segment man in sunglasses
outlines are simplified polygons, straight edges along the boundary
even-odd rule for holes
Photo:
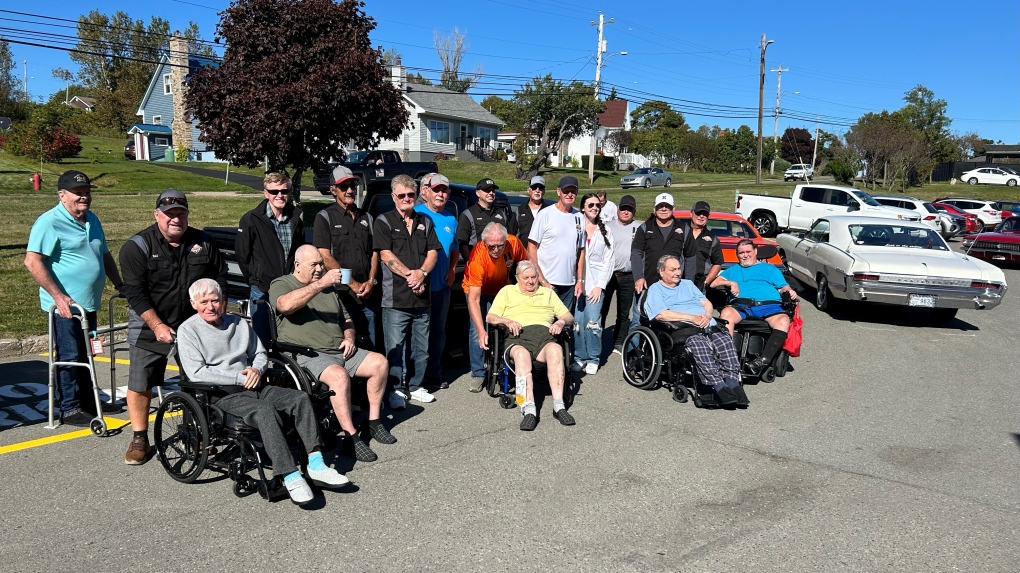
[[[661,193],[655,197],[653,214],[635,231],[631,249],[632,269],[635,279],[635,304],[631,325],[632,329],[638,326],[640,313],[637,304],[643,291],[649,286],[656,283],[659,279],[658,261],[665,255],[671,255],[677,258],[681,265],[682,278],[693,281],[696,275],[697,248],[688,223],[674,217],[674,201],[671,194]]]
[[[480,239],[482,231],[488,223],[495,222],[505,226],[509,226],[507,214],[502,207],[495,204],[498,187],[491,178],[484,178],[476,184],[477,203],[473,205],[461,213],[458,221],[457,238],[460,250],[460,256],[466,260],[470,256],[471,250]]]
[[[544,200],[544,196],[546,189],[546,183],[544,178],[536,175],[531,179],[528,191],[528,201],[517,208],[508,231],[519,239],[523,245],[527,245],[529,236],[537,214],[543,209],[549,206]]]
[[[711,285],[714,280],[719,274],[724,260],[721,245],[719,241],[712,232],[706,229],[710,215],[710,205],[704,201],[698,201],[691,208],[691,230],[692,238],[697,246],[697,252],[696,273],[694,282],[698,289],[704,292],[707,285]]]
[[[120,250],[120,265],[124,283],[124,292],[130,307],[128,333],[130,363],[127,402],[133,435],[125,457],[125,464],[138,465],[147,462],[149,450],[147,434],[152,387],[163,384],[166,367],[178,327],[196,312],[190,303],[188,288],[199,278],[213,278],[226,291],[227,266],[218,249],[206,233],[188,225],[189,207],[187,198],[179,190],[167,189],[158,196],[154,213],[155,223],[127,240]]]
[[[330,193],[335,197],[335,203],[320,211],[315,218],[313,226],[313,244],[322,256],[327,269],[351,269],[351,279],[349,285],[340,285],[337,290],[340,300],[353,321],[359,335],[367,334],[368,341],[359,342],[362,346],[373,350],[379,348],[375,324],[379,306],[378,279],[378,254],[373,249],[373,218],[367,212],[358,208],[356,202],[359,180],[348,168],[341,165],[335,168]]]
[[[291,181],[285,174],[273,172],[266,174],[264,182],[264,201],[241,217],[235,241],[235,255],[245,281],[249,284],[253,329],[265,348],[269,348],[269,307],[255,302],[267,302],[269,286],[275,279],[288,273],[293,266],[295,251],[305,243],[303,219],[290,201]]]

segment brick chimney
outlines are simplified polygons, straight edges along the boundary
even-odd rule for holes
[[[193,145],[191,124],[186,111],[185,97],[186,93],[186,84],[185,80],[189,70],[188,66],[189,52],[188,40],[181,35],[179,31],[175,31],[170,41],[170,68],[174,118],[171,124],[173,143],[175,149],[181,146],[191,149]]]
[[[391,68],[391,80],[394,86],[398,88],[399,91],[404,92],[407,83],[406,80],[406,71],[403,67],[400,58],[397,58],[396,62]]]

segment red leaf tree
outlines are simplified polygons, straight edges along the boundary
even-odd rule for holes
[[[297,190],[303,172],[333,158],[342,158],[344,143],[351,142],[359,148],[374,148],[381,140],[398,138],[409,119],[399,89],[392,84],[382,61],[382,50],[371,48],[369,33],[377,24],[363,12],[364,2],[352,0],[235,0],[222,16],[216,32],[227,43],[221,66],[201,68],[188,82],[187,106],[199,123],[200,139],[215,149],[218,157],[253,168],[268,156],[270,169],[289,172]]]

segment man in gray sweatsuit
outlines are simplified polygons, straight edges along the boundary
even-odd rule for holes
[[[259,430],[267,453],[272,460],[274,476],[282,477],[292,501],[300,505],[313,500],[312,492],[297,466],[286,440],[280,414],[294,421],[295,428],[308,452],[308,476],[312,482],[322,486],[335,487],[350,482],[347,478],[325,464],[322,458],[320,437],[312,405],[307,394],[299,390],[260,384],[268,362],[264,348],[252,329],[243,319],[234,315],[224,315],[225,299],[218,283],[210,279],[200,279],[189,287],[190,302],[198,313],[182,323],[177,332],[178,358],[185,373],[193,382],[215,384],[229,394],[215,402],[219,408]]]

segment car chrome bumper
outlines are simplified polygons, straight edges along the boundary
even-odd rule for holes
[[[1006,284],[998,289],[928,285],[900,284],[869,280],[859,281],[849,277],[845,279],[846,287],[844,292],[833,291],[836,296],[842,295],[848,300],[872,302],[904,306],[908,306],[909,295],[931,295],[935,297],[935,308],[991,309],[999,304],[1007,289]]]
[[[630,188],[643,187],[643,182],[621,182],[620,184],[621,188]]]
[[[966,252],[966,255],[988,261],[1015,262],[1020,262],[1020,252],[994,249],[986,249],[972,248]]]

